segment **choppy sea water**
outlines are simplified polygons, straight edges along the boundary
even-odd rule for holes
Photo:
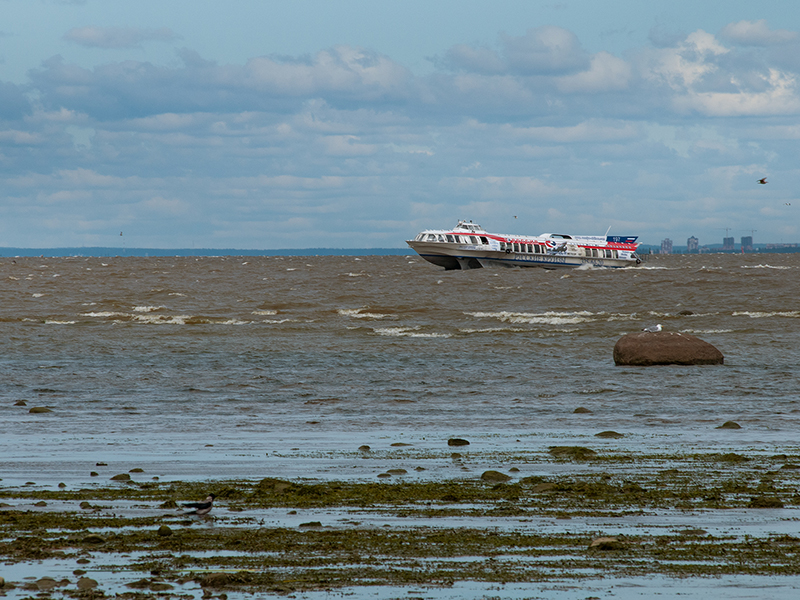
[[[415,257],[19,258],[0,261],[0,414],[6,429],[1,441],[4,485],[40,478],[82,479],[99,460],[119,468],[147,465],[153,475],[188,478],[260,476],[362,478],[374,477],[375,467],[342,454],[366,444],[377,450],[404,441],[421,450],[454,436],[470,438],[473,450],[546,446],[554,440],[575,440],[609,428],[625,433],[633,446],[664,447],[741,443],[769,452],[800,441],[800,254],[657,256],[643,267],[625,270],[547,271],[535,268],[445,272]],[[615,367],[611,353],[618,337],[657,322],[666,330],[692,333],[718,347],[725,356],[725,366],[631,368]],[[729,419],[744,426],[735,438],[714,428]],[[32,406],[50,407],[52,414],[29,414]],[[590,419],[572,412],[580,405],[593,411]],[[432,468],[425,476],[443,475]]]
[[[408,474],[415,479],[474,477],[486,468],[520,468],[520,475],[551,475],[574,466],[513,458],[544,453],[551,444],[576,444],[642,454],[696,452],[796,453],[800,442],[800,255],[655,256],[642,267],[625,270],[483,270],[446,272],[415,257],[18,258],[0,260],[0,414],[0,467],[3,487],[108,484],[108,476],[143,467],[142,480],[259,478],[372,480],[401,457],[426,470]],[[692,333],[716,346],[725,356],[725,366],[626,368],[613,365],[612,349],[619,336],[658,323],[666,330]],[[468,466],[442,458],[449,437],[470,439]],[[611,429],[625,434],[624,439],[597,439],[595,433]],[[743,426],[734,432],[716,428],[729,419]],[[31,407],[48,407],[52,412],[32,415]],[[367,456],[357,450],[364,443],[374,450]],[[780,585],[796,593],[797,580]],[[767,583],[752,584],[762,594]],[[574,414],[579,406],[592,413]]]

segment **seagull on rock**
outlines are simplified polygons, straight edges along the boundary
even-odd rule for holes
[[[645,327],[641,331],[648,332],[658,332],[662,331],[662,326],[661,324],[657,324],[657,325]]]
[[[207,514],[211,511],[213,505],[213,501],[215,497],[214,493],[210,493],[203,502],[187,503],[183,504],[184,508],[191,508],[196,509],[185,514],[194,514],[199,516],[203,516]]]

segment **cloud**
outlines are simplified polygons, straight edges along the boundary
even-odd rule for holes
[[[141,47],[142,42],[149,41],[171,42],[181,38],[168,28],[151,29],[106,27],[87,26],[71,29],[64,35],[64,39],[86,47],[102,48],[107,49],[134,48]]]
[[[735,44],[745,46],[770,46],[783,44],[797,40],[798,36],[797,32],[782,29],[774,30],[770,30],[765,19],[755,21],[750,21],[744,20],[726,25],[720,32],[720,36]]]
[[[625,61],[606,52],[600,52],[591,57],[590,69],[571,75],[562,76],[557,80],[556,85],[561,92],[572,93],[589,93],[622,90],[628,87],[632,74],[631,66]]]
[[[589,58],[587,54],[582,48],[576,35],[570,31],[556,26],[545,26],[528,30],[524,36],[516,37],[502,35],[501,40],[504,54],[511,69],[517,72],[525,74],[559,74],[577,71],[589,67]]]

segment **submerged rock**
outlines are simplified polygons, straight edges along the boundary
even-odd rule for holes
[[[172,530],[169,526],[165,525],[161,525],[157,531],[158,536],[167,537],[173,535],[173,531]]]
[[[556,458],[579,460],[590,460],[596,458],[597,454],[595,451],[588,448],[576,446],[553,446],[549,448],[549,453]]]
[[[608,430],[595,434],[595,437],[612,439],[616,439],[623,438],[625,435],[612,430]]]
[[[717,429],[741,429],[741,425],[733,421],[726,421],[726,422],[722,424],[723,425],[717,427]]]
[[[510,476],[495,470],[488,470],[481,475],[481,479],[485,481],[498,482],[505,482],[510,480],[513,478]]]
[[[93,589],[98,586],[98,582],[91,578],[85,577],[81,577],[77,583],[77,589],[83,591]]]
[[[467,440],[459,438],[452,438],[448,439],[448,446],[466,446],[470,444],[471,443]]]
[[[591,541],[589,548],[594,550],[603,551],[607,551],[620,550],[624,548],[624,543],[617,538],[613,537],[598,537]]]
[[[131,480],[131,476],[130,475],[126,473],[121,473],[123,474],[118,474],[109,478],[113,481],[127,481]]]
[[[633,366],[678,365],[710,365],[723,364],[725,358],[720,351],[712,345],[692,335],[668,331],[650,332],[644,332],[623,335],[614,346],[613,354],[615,365]]]
[[[587,408],[583,407],[578,407],[572,412],[575,414],[592,414],[592,411]]]
[[[46,407],[32,407],[28,412],[32,414],[50,413],[52,410]]]

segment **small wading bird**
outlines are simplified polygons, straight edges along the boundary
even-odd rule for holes
[[[663,329],[661,324],[657,324],[657,325],[645,327],[641,331],[648,332],[659,332]]]
[[[759,184],[767,184],[768,182],[766,177],[763,178],[759,180],[758,181]]]
[[[184,508],[191,508],[196,509],[185,514],[195,514],[199,516],[203,516],[207,514],[211,511],[215,495],[212,493],[207,496],[204,502],[186,503],[183,504]]]

